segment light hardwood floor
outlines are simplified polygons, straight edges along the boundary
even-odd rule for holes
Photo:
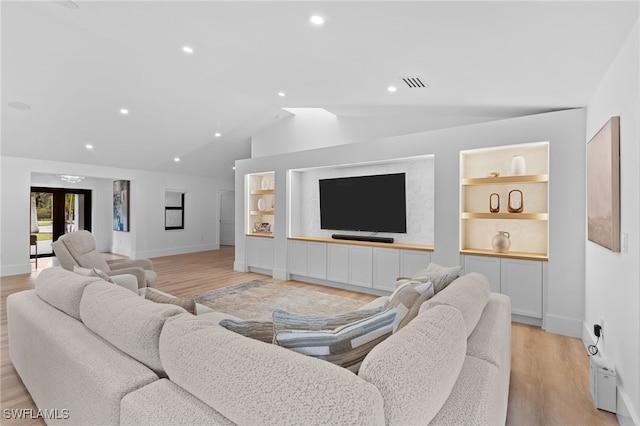
[[[513,323],[512,332],[512,362],[507,424],[520,426],[533,425],[618,425],[615,415],[596,409],[591,399],[589,388],[589,355],[580,340],[548,333],[536,327]],[[220,250],[157,258],[152,260],[159,277],[157,285],[159,289],[180,297],[188,296],[254,279],[261,279],[287,285],[309,289],[351,298],[365,302],[372,300],[374,296],[293,281],[281,281],[263,275],[233,271],[234,251],[232,247],[224,247]],[[1,353],[0,400],[0,425],[44,425],[40,419],[9,420],[4,417],[5,409],[37,409],[12,365],[8,355],[7,321],[5,309],[7,295],[34,287],[37,274],[44,268],[56,263],[55,258],[39,259],[39,268],[30,274],[1,278]],[[105,255],[108,260],[120,257],[115,255]]]

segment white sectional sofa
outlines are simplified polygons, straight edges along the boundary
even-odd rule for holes
[[[357,375],[339,366],[277,346],[239,335],[217,324],[226,314],[209,312],[200,305],[197,317],[176,306],[154,303],[132,292],[96,278],[83,277],[59,268],[44,269],[37,280],[36,289],[9,295],[7,305],[10,358],[39,409],[66,410],[64,418],[46,420],[50,424],[97,425],[128,424],[134,425],[263,424],[291,425],[336,424],[389,425],[432,424],[505,424],[508,397],[511,341],[510,300],[504,295],[490,293],[488,280],[477,273],[461,276],[423,305],[417,317],[367,354]]]

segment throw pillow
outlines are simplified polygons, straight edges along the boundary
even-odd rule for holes
[[[92,277],[99,277],[108,282],[114,283],[110,276],[103,271],[97,268],[86,268],[74,266],[73,272],[83,276]]]
[[[300,353],[330,362],[347,369],[357,374],[360,366],[367,354],[379,343],[383,341],[392,334],[394,320],[397,312],[395,307],[367,318],[339,327],[334,330],[283,330],[275,334],[273,343]]]
[[[413,278],[413,280],[418,280],[424,282],[430,281],[434,283],[434,290],[436,294],[449,285],[453,281],[460,276],[463,267],[460,265],[448,267],[441,266],[434,263],[430,263],[427,268],[418,272]]]
[[[157,303],[171,304],[176,305],[181,307],[191,314],[196,315],[196,301],[192,298],[180,298],[173,296],[166,295],[150,287],[146,287],[145,298]]]
[[[397,308],[397,313],[393,330],[394,333],[403,327],[416,317],[423,302],[430,299],[434,294],[434,287],[432,282],[426,282],[410,280],[400,282],[385,304],[385,309],[392,308]]]
[[[274,331],[274,324],[270,321],[248,320],[242,320],[224,319],[219,322],[219,325],[229,330],[247,337],[269,343],[273,343]]]
[[[273,322],[273,330],[274,334],[282,330],[332,330],[338,327],[363,319],[368,318],[384,310],[384,305],[374,309],[367,309],[355,311],[329,316],[313,316],[301,315],[287,312],[281,309],[275,309],[272,314]]]

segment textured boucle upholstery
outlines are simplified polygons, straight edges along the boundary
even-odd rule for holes
[[[49,305],[37,296],[35,289],[8,295],[7,304],[9,355],[16,370],[37,406],[42,409],[68,409],[69,419],[47,420],[47,424],[82,425],[118,425],[120,414],[120,401],[123,396],[158,379],[157,375],[151,370],[114,347],[89,330],[79,321]]]
[[[386,423],[392,425],[428,424],[441,408],[455,384],[465,359],[467,337],[463,317],[457,309],[447,306],[438,306],[419,314],[415,319],[389,339],[376,346],[364,360],[360,369],[359,376],[377,387],[383,396]]]
[[[160,332],[166,319],[175,315],[183,314],[187,315],[186,310],[174,305],[158,304],[143,298],[123,288],[117,286],[96,283],[87,285],[80,303],[80,316],[85,325],[91,330],[110,343],[130,356],[141,362],[159,374],[164,375],[158,349]]]
[[[468,339],[467,346],[467,354],[484,360],[498,367],[502,367],[506,364],[510,363],[510,350],[511,346],[503,344],[505,335],[511,335],[511,325],[510,316],[511,310],[510,297],[500,294],[492,293],[490,298],[478,323],[474,331]]]
[[[106,282],[98,277],[88,277],[77,274],[71,273],[59,267],[43,269],[36,280],[36,292],[40,298],[55,308],[60,310],[76,319],[80,320],[80,303],[85,287],[93,283],[99,283],[106,286],[113,286],[113,284]]]
[[[372,425],[384,423],[384,418],[382,397],[375,387],[343,368],[272,345],[236,334],[212,322],[184,315],[167,320],[161,334],[160,343],[161,359],[170,380],[214,408],[231,421],[238,424],[288,424],[295,425],[332,424],[355,424]]]
[[[111,270],[109,266],[102,256],[97,250],[93,236],[89,231],[83,230],[62,235],[57,241],[55,245],[59,246],[61,242],[71,255],[77,266],[88,268],[97,268],[103,271],[109,272]],[[71,271],[73,266],[71,264]]]
[[[431,423],[437,425],[452,425],[479,426],[504,424],[506,419],[494,409],[496,396],[499,392],[498,385],[498,368],[484,361],[471,356],[467,356],[456,383],[447,400]]]
[[[489,299],[490,293],[490,285],[485,276],[477,273],[472,273],[462,276],[456,279],[445,288],[428,301],[421,305],[420,312],[424,311],[438,305],[448,305],[456,308],[462,313],[466,325],[467,337],[469,337],[475,328]]]
[[[120,418],[120,425],[143,426],[176,426],[180,425],[191,426],[197,425],[230,426],[234,424],[208,405],[167,379],[161,379],[127,395],[122,399]]]

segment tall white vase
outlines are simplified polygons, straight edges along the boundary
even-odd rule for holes
[[[526,174],[526,164],[525,159],[523,156],[517,155],[518,156],[513,156],[511,164],[511,174],[514,175],[522,175]]]

